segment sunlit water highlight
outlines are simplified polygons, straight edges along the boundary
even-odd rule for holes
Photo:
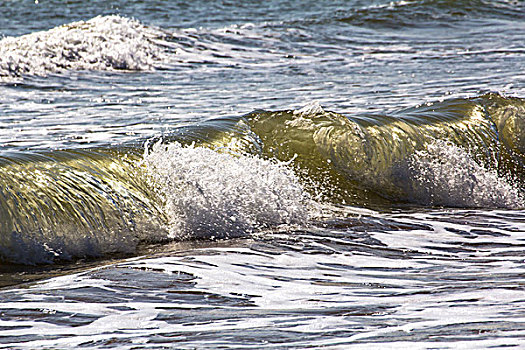
[[[376,1],[238,2],[120,1],[61,2],[40,0],[33,3],[7,2],[0,4],[0,91],[0,261],[0,348],[103,348],[458,348],[523,347],[525,334],[523,272],[525,121],[523,27],[525,20],[522,1]]]
[[[508,217],[506,212],[448,210],[414,214],[397,214],[350,217],[343,223],[352,230],[338,228],[343,222],[309,232],[277,232],[262,234],[249,240],[224,242],[197,248],[169,245],[156,254],[38,283],[30,288],[8,290],[3,293],[3,344],[19,346],[23,340],[25,347],[69,347],[73,346],[106,347],[117,343],[119,348],[176,346],[184,348],[198,345],[278,348],[284,346],[300,347],[319,346],[362,348],[369,345],[402,348],[406,346],[420,348],[436,347],[519,345],[523,336],[522,256],[517,252],[523,249],[523,220]]]

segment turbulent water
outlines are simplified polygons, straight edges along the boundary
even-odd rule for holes
[[[525,335],[524,253],[525,239],[525,7],[522,1],[289,1],[243,2],[115,1],[65,2],[40,0],[28,3],[8,1],[0,2],[0,286],[0,348],[77,348],[460,348],[523,347]]]

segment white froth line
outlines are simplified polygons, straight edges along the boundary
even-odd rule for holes
[[[30,329],[9,330],[9,336],[40,335],[65,335],[62,339],[40,340],[25,342],[22,347],[30,348],[56,346],[77,346],[83,343],[101,341],[108,339],[150,336],[157,334],[177,332],[189,333],[213,331],[222,331],[271,327],[276,324],[282,323],[290,318],[284,317],[262,318],[252,318],[238,322],[227,320],[214,322],[210,325],[206,324],[200,325],[170,324],[163,321],[153,321],[158,313],[142,312],[138,315],[115,315],[100,318],[88,325],[75,327],[73,331],[69,326],[58,326],[41,322],[35,322]],[[10,346],[20,347],[20,343],[4,344]]]

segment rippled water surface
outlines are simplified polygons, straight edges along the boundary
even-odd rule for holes
[[[525,240],[525,7],[523,1],[282,1],[250,2],[204,1],[42,1],[0,2],[0,185],[0,348],[105,348],[460,348],[523,347],[525,335],[524,252]]]

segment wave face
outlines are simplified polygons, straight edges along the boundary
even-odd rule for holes
[[[0,80],[9,81],[24,75],[35,75],[44,76],[69,70],[152,70],[166,60],[166,54],[155,41],[164,35],[160,30],[146,27],[137,21],[115,15],[110,16],[99,16],[87,21],[74,22],[45,31],[33,33],[17,37],[8,37],[0,40]]]
[[[1,158],[0,187],[0,259],[11,262],[34,263],[135,251],[137,244],[177,239],[234,237],[283,225],[306,225],[316,214],[318,203],[352,204],[372,208],[390,208],[394,205],[411,205],[494,208],[522,208],[525,180],[525,102],[521,99],[490,94],[470,99],[453,99],[398,111],[390,115],[365,115],[350,117],[326,111],[315,102],[299,110],[257,111],[241,117],[217,119],[183,128],[145,148],[130,146],[118,148],[7,154]]]
[[[162,214],[156,209],[154,197],[141,180],[140,170],[131,159],[113,152],[83,151],[57,151],[43,154],[18,154],[0,159],[0,216],[2,220],[0,227],[0,256],[2,260],[20,263],[50,262],[56,259],[69,259],[73,257],[99,256],[104,254],[133,252],[138,243],[145,240],[156,241],[166,236],[162,231]]]
[[[338,202],[365,205],[407,201],[427,205],[441,205],[461,207],[523,207],[522,192],[523,187],[525,107],[523,100],[490,94],[471,99],[453,99],[398,111],[390,115],[365,115],[350,117],[323,110],[321,106],[314,103],[302,109],[273,112],[259,111],[247,115],[228,131],[238,135],[232,137],[226,132],[218,130],[213,142],[219,145],[235,144],[240,149],[283,161],[292,161],[299,173],[304,175],[316,195]]]
[[[293,172],[277,162],[246,156],[235,156],[216,152],[207,148],[183,147],[179,144],[163,145],[159,143],[143,156],[135,149],[75,151],[59,151],[36,154],[17,154],[0,158],[0,261],[27,264],[43,263],[78,258],[133,253],[141,243],[157,243],[175,239],[214,238],[234,237],[276,226],[306,223],[308,219],[308,198]]]

